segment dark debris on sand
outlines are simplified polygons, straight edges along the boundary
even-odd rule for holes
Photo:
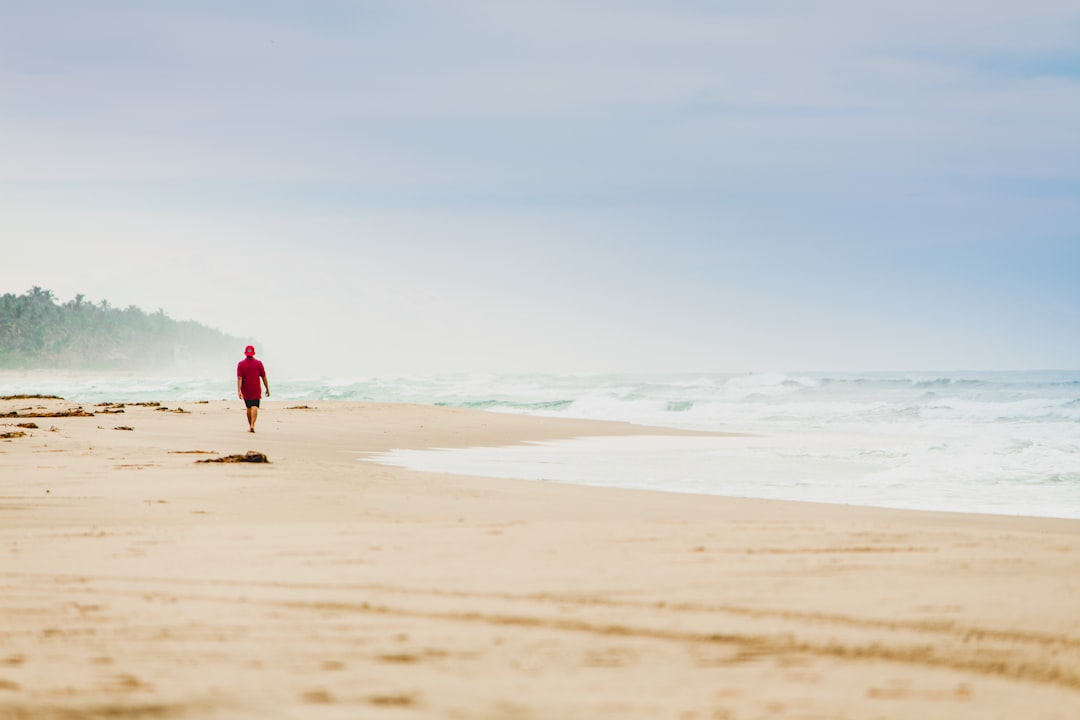
[[[250,463],[268,463],[270,462],[265,454],[254,451],[249,451],[243,455],[236,454],[218,458],[199,460],[195,461],[198,463],[239,463],[243,462]]]
[[[70,410],[53,412],[26,412],[14,411],[4,414],[0,414],[0,418],[49,418],[78,417],[94,417],[94,413],[87,413],[81,406]]]
[[[14,400],[37,399],[55,399],[62,400],[62,397],[53,395],[37,394],[20,394],[18,395],[14,395],[0,396],[0,400]]]

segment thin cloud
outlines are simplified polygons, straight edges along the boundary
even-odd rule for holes
[[[1021,5],[960,0],[883,5],[852,2],[544,2],[227,2],[163,5],[121,1],[48,7],[27,2],[6,8],[0,28],[0,209],[18,246],[0,269],[0,283],[18,293],[33,284],[166,310],[316,356],[323,341],[360,353],[375,346],[384,365],[603,367],[633,361],[649,368],[739,366],[812,356],[818,366],[935,366],[936,346],[955,337],[947,357],[1000,366],[1000,337],[989,330],[956,332],[968,314],[983,328],[1008,311],[1002,296],[1032,296],[1023,321],[1058,354],[1060,330],[1033,308],[1080,306],[1076,290],[1039,281],[1077,258],[1061,249],[1080,222],[1073,191],[1080,177],[1080,76],[1076,62],[1080,15],[1073,1],[1035,0]],[[1036,270],[1012,271],[1026,252]],[[359,328],[356,340],[339,338],[342,326]]]

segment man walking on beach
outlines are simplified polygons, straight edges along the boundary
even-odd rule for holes
[[[238,396],[245,402],[247,418],[249,425],[249,432],[254,433],[262,391],[260,380],[265,387],[265,394],[268,398],[270,394],[269,387],[264,366],[262,362],[254,358],[255,350],[253,346],[249,345],[245,349],[245,359],[239,362],[237,368],[237,384]]]

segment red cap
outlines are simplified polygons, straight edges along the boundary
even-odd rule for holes
[[[255,348],[251,345],[246,346],[246,347],[244,352],[245,356],[254,356],[255,354]]]

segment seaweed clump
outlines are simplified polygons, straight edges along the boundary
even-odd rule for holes
[[[28,412],[12,411],[5,414],[0,412],[0,418],[53,418],[76,417],[93,417],[95,413],[88,413],[81,407],[63,411],[51,412]]]
[[[243,455],[237,454],[230,455],[218,458],[205,459],[195,461],[199,463],[268,463],[270,462],[265,454],[254,451],[249,451]]]

